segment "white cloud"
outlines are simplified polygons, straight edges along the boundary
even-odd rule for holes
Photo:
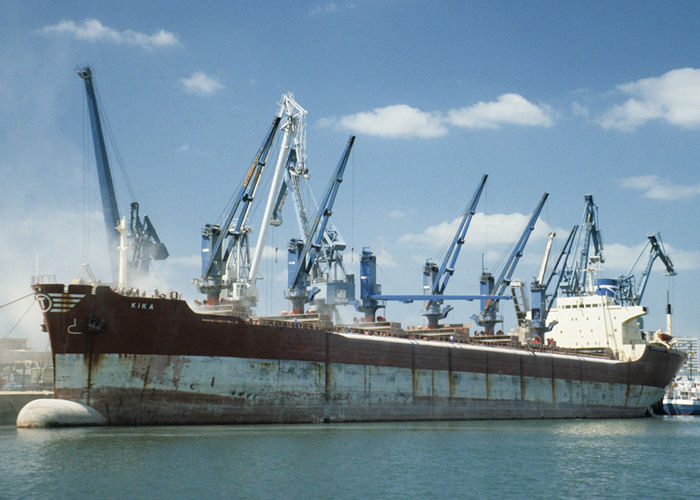
[[[617,243],[610,244],[606,244],[604,251],[605,262],[604,268],[621,274],[625,274],[629,272],[631,267],[644,250],[644,255],[637,265],[637,269],[633,270],[636,276],[639,276],[644,265],[646,265],[648,252],[646,249],[646,242],[633,246],[629,246]],[[665,251],[673,263],[676,272],[700,270],[700,251],[694,250],[685,250],[679,249],[664,243]],[[653,271],[663,275],[666,270],[659,258],[654,262]]]
[[[485,215],[479,212],[474,215],[466,236],[465,245],[469,247],[476,248],[484,245],[484,243],[497,245],[514,243],[520,236],[531,215],[518,213]],[[440,247],[448,243],[453,237],[461,217],[458,217],[451,221],[447,221],[428,227],[421,233],[407,233],[399,237],[398,242],[403,243],[417,243],[436,248]],[[544,220],[538,220],[530,239],[544,238],[552,229]],[[561,230],[560,234],[565,234],[565,230]]]
[[[377,262],[379,266],[388,267],[399,267],[400,264],[389,252],[382,248],[376,252]]]
[[[544,105],[540,106],[531,103],[520,95],[511,93],[500,96],[496,102],[480,102],[470,107],[449,110],[446,117],[438,112],[426,112],[405,104],[393,105],[341,117],[339,121],[340,126],[353,132],[382,137],[413,137],[428,138],[444,136],[449,132],[448,125],[470,128],[498,128],[502,125],[511,124],[530,126],[548,127],[553,125],[552,113],[549,107]],[[331,118],[319,120],[319,124],[326,126],[333,122]]]
[[[338,6],[335,2],[331,2],[324,5],[317,4],[311,9],[310,14],[313,15],[329,14],[338,10]]]
[[[363,112],[352,115],[345,116],[340,119],[340,126],[357,133],[383,137],[418,137],[427,138],[443,136],[448,132],[439,116],[434,113],[425,112],[404,104],[387,106],[383,108],[377,108],[370,112]]]
[[[573,102],[572,107],[572,113],[576,116],[588,117],[589,116],[589,112],[588,108],[582,105],[577,102]]]
[[[194,149],[188,144],[184,144],[179,147],[176,150],[177,153],[190,153],[194,154],[208,157],[211,156],[210,153],[196,149]]]
[[[225,86],[215,79],[202,72],[198,71],[188,78],[181,79],[180,82],[187,91],[191,93],[204,96],[212,94],[219,90],[225,88]]]
[[[497,128],[502,125],[509,124],[548,127],[553,125],[552,113],[548,106],[537,106],[518,94],[509,93],[499,96],[496,102],[481,102],[469,107],[450,110],[448,114],[448,122],[456,126],[470,128]]]
[[[675,184],[656,175],[646,175],[644,176],[634,176],[621,179],[620,183],[622,187],[640,190],[643,191],[643,196],[647,198],[658,200],[674,200],[693,197],[700,194],[700,183],[696,184]]]
[[[460,218],[457,218],[452,221],[446,221],[427,227],[422,233],[405,233],[398,238],[398,243],[418,243],[434,247],[438,247],[444,244],[454,233]]]
[[[616,88],[631,97],[626,102],[613,106],[601,116],[599,122],[603,128],[627,131],[633,130],[651,120],[663,120],[673,125],[683,128],[693,128],[700,125],[700,69],[690,68],[683,68],[670,71],[658,77],[652,77],[620,85]]]
[[[335,2],[331,2],[323,4],[315,4],[309,12],[309,15],[315,16],[316,15],[325,15],[334,13],[340,11],[341,9],[345,10],[349,10],[357,8],[357,5],[353,2],[345,2],[341,5]]]
[[[77,23],[71,20],[63,20],[54,25],[46,26],[40,31],[47,34],[69,35],[79,40],[84,40],[92,42],[99,41],[138,46],[147,49],[161,48],[182,45],[175,34],[164,30],[160,30],[151,35],[129,30],[119,31],[104,25],[98,20],[88,18],[81,23]]]
[[[393,209],[386,215],[391,218],[402,218],[406,216],[405,212],[399,209]]]

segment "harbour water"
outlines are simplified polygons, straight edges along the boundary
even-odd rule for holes
[[[376,498],[691,498],[700,495],[700,417],[665,417],[624,420],[500,421],[380,423],[275,426],[118,427],[21,430],[11,426],[0,427],[0,498],[326,498],[353,499]]]

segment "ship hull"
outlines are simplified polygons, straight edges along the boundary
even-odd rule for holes
[[[371,336],[283,324],[255,325],[238,318],[196,314],[182,300],[122,297],[106,287],[68,287],[67,292],[62,285],[35,286],[43,308],[54,355],[56,397],[80,402],[99,410],[113,425],[269,423],[480,419],[640,417],[660,398],[682,362],[682,354],[650,345],[639,360],[628,362],[534,350]]]

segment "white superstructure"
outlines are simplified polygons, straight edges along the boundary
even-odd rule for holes
[[[573,297],[557,297],[556,307],[551,309],[548,318],[550,324],[555,323],[552,329],[546,336],[547,340],[552,339],[557,347],[581,349],[610,349],[617,358],[623,360],[636,360],[644,353],[646,342],[637,319],[646,314],[646,308],[642,306],[621,306],[613,297],[602,295],[585,295]]]

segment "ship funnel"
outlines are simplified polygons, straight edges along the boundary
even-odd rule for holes
[[[597,279],[595,283],[595,295],[612,297],[615,301],[616,305],[620,303],[620,286],[618,281],[614,279]]]

